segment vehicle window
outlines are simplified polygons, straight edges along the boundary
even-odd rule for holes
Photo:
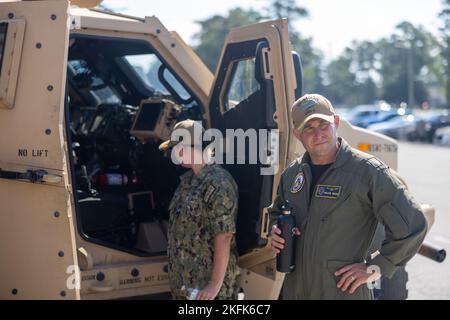
[[[133,68],[146,85],[156,90],[165,95],[170,95],[169,91],[159,79],[158,74],[159,69],[162,64],[161,60],[154,54],[139,54],[137,55],[128,55],[123,57]],[[184,87],[166,67],[163,74],[164,78],[169,84],[178,94],[183,100],[188,100],[191,96]]]
[[[0,23],[0,75],[1,73],[3,61],[3,57],[4,45],[6,41],[6,36],[8,23]]]
[[[225,112],[233,108],[242,101],[246,99],[253,93],[259,90],[260,86],[255,77],[255,58],[250,59],[242,60],[235,62],[236,66],[234,67],[234,71],[231,77],[231,81],[229,87],[225,96],[224,104]]]
[[[105,104],[109,104],[116,105],[121,103],[121,99],[111,86],[106,83],[101,74],[92,68],[86,60],[81,59],[68,60],[68,69],[70,72],[73,85],[83,94],[88,94],[91,103],[96,105]]]

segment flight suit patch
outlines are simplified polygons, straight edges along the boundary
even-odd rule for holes
[[[315,197],[320,198],[322,198],[336,200],[339,198],[341,191],[342,187],[340,186],[326,185],[317,185],[315,195]]]
[[[300,172],[295,178],[291,188],[291,193],[298,193],[303,188],[304,182],[304,176],[303,172]]]
[[[385,168],[386,166],[380,161],[376,158],[374,157],[375,158],[370,158],[368,161],[368,163],[372,165],[373,167],[378,168]]]

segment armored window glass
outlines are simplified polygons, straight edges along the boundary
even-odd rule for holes
[[[191,96],[182,85],[168,69],[166,68],[163,73],[163,77],[178,94],[181,98],[185,100],[190,100]]]
[[[161,82],[159,72],[163,62],[154,54],[140,54],[138,55],[129,55],[124,57],[127,62],[133,67],[136,72],[146,85],[156,90],[165,95],[170,95],[169,89]],[[183,86],[167,68],[164,68],[162,75],[164,79],[182,99],[187,100],[192,97]]]
[[[68,69],[70,77],[70,80],[74,86],[81,94],[88,95],[90,103],[95,105],[106,104],[110,104],[112,105],[121,103],[120,97],[117,94],[105,81],[101,74],[97,71],[84,59],[74,59],[72,60],[68,60]]]
[[[6,40],[7,30],[8,24],[6,23],[0,23],[0,73],[1,75],[3,62],[4,49]]]
[[[232,69],[231,83],[225,96],[224,102],[225,112],[233,108],[242,101],[246,99],[253,93],[260,90],[260,86],[255,77],[255,58],[250,58],[252,59],[241,60],[235,63]]]

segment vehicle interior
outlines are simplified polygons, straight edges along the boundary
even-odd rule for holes
[[[201,121],[204,108],[185,84],[172,71],[162,57],[146,41],[82,35],[72,35],[70,41],[67,72],[66,130],[70,148],[72,175],[76,208],[78,229],[83,238],[101,245],[128,252],[142,257],[165,254],[167,242],[168,205],[179,182],[179,176],[186,170],[171,163],[170,154],[159,151],[157,145],[170,137],[170,131],[176,122],[188,118]],[[224,62],[229,61],[232,70],[228,74],[227,110],[212,109],[213,122],[220,129],[277,128],[272,116],[264,101],[268,96],[269,108],[274,108],[273,85],[258,77],[257,69],[261,67],[256,53],[261,41],[255,41],[246,44],[245,60],[236,59],[238,48],[231,46]],[[260,236],[262,209],[270,203],[274,176],[260,176],[261,163],[260,164],[225,165],[238,184],[240,198],[237,225],[237,245],[241,254],[266,243]],[[221,81],[225,81],[225,75],[220,75]],[[247,76],[248,80],[241,80],[242,76]],[[243,86],[239,81],[247,81]]]

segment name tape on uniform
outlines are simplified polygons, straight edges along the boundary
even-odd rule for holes
[[[317,185],[315,195],[315,197],[320,198],[331,199],[335,200],[339,198],[341,191],[342,187],[340,186],[326,185]]]

